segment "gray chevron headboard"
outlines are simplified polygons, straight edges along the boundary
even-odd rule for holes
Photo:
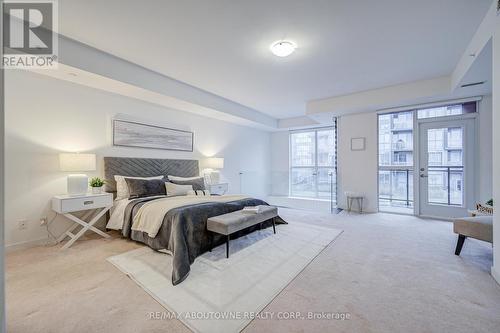
[[[199,175],[199,160],[161,159],[139,158],[108,157],[104,157],[104,171],[106,182],[105,190],[108,192],[116,192],[116,183],[114,179],[114,175],[145,177],[149,177],[161,175],[170,175],[182,177],[193,177]]]

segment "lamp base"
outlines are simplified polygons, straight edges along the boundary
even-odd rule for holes
[[[205,180],[205,184],[208,185],[210,185],[219,184],[220,180],[220,174],[218,170],[207,168],[208,169],[204,169],[202,173]]]
[[[72,174],[67,177],[67,189],[68,195],[73,196],[85,195],[87,193],[88,189],[88,176],[84,174]]]
[[[220,174],[218,170],[213,170],[210,174],[211,184],[219,184],[220,182]]]

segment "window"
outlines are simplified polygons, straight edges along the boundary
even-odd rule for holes
[[[412,152],[404,152],[398,151],[400,152],[394,152],[393,164],[394,165],[405,165],[412,164]]]
[[[446,148],[449,149],[457,149],[461,150],[462,148],[462,128],[448,128],[447,132],[446,143]]]
[[[429,156],[428,161],[429,165],[437,166],[441,166],[442,164],[442,153],[440,152],[429,152]]]
[[[428,182],[428,201],[430,204],[447,205],[454,205],[459,206],[463,204],[463,195],[462,191],[463,179],[463,173],[464,171],[462,158],[463,154],[463,127],[444,127],[428,130]],[[440,161],[435,157],[439,154],[441,157]]]
[[[468,102],[468,103],[452,105],[422,109],[418,110],[417,115],[418,119],[419,119],[448,116],[465,114],[468,113],[476,113],[476,102]]]
[[[428,151],[431,152],[439,152],[443,150],[444,148],[444,133],[443,129],[433,129],[428,131]]]
[[[300,197],[327,199],[333,198],[336,202],[336,126],[331,127],[290,132],[290,196]]]
[[[448,151],[448,165],[453,166],[461,166],[462,164],[462,150],[451,150],[453,151]]]
[[[381,211],[403,212],[412,213],[413,201],[413,112],[410,111],[379,115],[378,119],[379,137],[379,206]]]

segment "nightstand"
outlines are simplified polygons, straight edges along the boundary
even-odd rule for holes
[[[208,185],[208,189],[212,195],[223,195],[227,193],[228,189],[228,183],[220,183],[218,184],[212,184]]]
[[[60,195],[52,198],[52,209],[56,212],[63,215],[75,223],[62,234],[57,240],[59,242],[63,241],[67,236],[71,239],[61,248],[65,249],[69,247],[87,231],[90,230],[108,239],[110,236],[102,231],[93,226],[113,205],[113,195],[110,193],[103,193],[101,194],[87,194],[83,196],[78,196]],[[87,211],[80,219],[71,213],[87,210]],[[89,217],[99,209],[101,210],[89,221],[86,221]],[[79,226],[83,227],[75,234],[71,233]]]

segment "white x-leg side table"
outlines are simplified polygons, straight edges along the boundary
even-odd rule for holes
[[[113,197],[111,193],[103,193],[101,194],[89,194],[82,196],[73,196],[65,195],[55,196],[52,200],[52,209],[58,213],[63,215],[75,223],[65,231],[57,240],[59,242],[63,241],[66,237],[70,237],[68,241],[61,249],[67,249],[87,231],[90,230],[108,239],[110,236],[93,226],[113,205]],[[72,213],[86,210],[87,212],[83,216],[79,218]],[[78,226],[82,227],[76,234],[72,233]],[[86,220],[92,217],[90,221]]]

